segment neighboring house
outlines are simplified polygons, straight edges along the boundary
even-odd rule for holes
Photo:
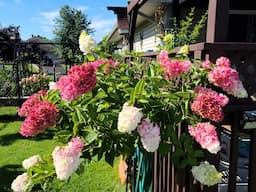
[[[108,7],[108,9],[113,11],[117,16],[117,26],[109,36],[108,40],[111,42],[118,42],[118,46],[121,51],[122,49],[135,50],[141,52],[151,52],[157,50],[157,45],[161,44],[160,40],[157,36],[165,30],[172,27],[171,18],[175,17],[179,20],[186,16],[192,7],[196,7],[196,13],[195,18],[199,20],[202,14],[208,11],[208,20],[206,25],[197,41],[197,44],[191,45],[190,51],[195,58],[204,59],[209,59],[214,62],[218,56],[226,56],[230,58],[234,66],[238,69],[247,89],[251,95],[256,94],[256,68],[254,64],[256,61],[256,10],[256,2],[249,0],[239,1],[241,0],[131,0],[126,7]]]
[[[200,19],[200,16],[207,10],[207,6],[205,1],[197,0],[197,4],[193,5],[184,1],[179,4],[174,0],[150,0],[138,1],[134,0],[129,2],[127,7],[108,7],[108,9],[113,11],[117,16],[117,22],[118,24],[115,28],[110,34],[108,39],[110,42],[120,42],[120,39],[124,38],[126,39],[126,47],[128,46],[130,50],[134,50],[140,52],[150,52],[158,50],[157,46],[162,43],[158,36],[166,30],[170,29],[172,26],[172,22],[171,18],[175,17],[179,19],[181,15],[186,16],[192,6],[197,7],[195,19]],[[120,29],[120,23],[126,22],[126,28],[128,33],[124,34],[118,33],[118,29]],[[205,31],[200,39],[201,40],[205,40]],[[119,43],[120,47],[125,43],[121,44]],[[126,20],[124,21],[124,17]]]

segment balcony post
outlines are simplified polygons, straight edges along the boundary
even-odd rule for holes
[[[206,42],[210,43],[217,42],[223,42],[227,41],[228,28],[229,12],[229,1],[231,0],[209,0],[208,11],[207,33],[206,36]]]

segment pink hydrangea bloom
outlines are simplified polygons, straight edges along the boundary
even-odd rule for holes
[[[225,59],[221,58],[216,60],[216,67],[213,68],[208,75],[208,80],[216,86],[221,88],[229,94],[233,95],[236,97],[240,98],[244,98],[248,97],[248,95],[242,84],[242,82],[240,81],[238,72],[234,69],[233,70],[230,66],[229,60],[227,61],[226,62],[227,58]],[[218,64],[217,66],[217,62],[218,60]]]
[[[164,68],[168,65],[169,61],[169,59],[168,52],[164,50],[162,50],[159,55],[158,60],[163,68]]]
[[[53,104],[47,101],[40,101],[42,102],[38,102],[31,110],[31,111],[23,123],[20,131],[21,135],[26,136],[34,136],[37,134],[42,132],[46,129],[51,127],[55,125],[57,120],[57,115],[58,111],[57,107]]]
[[[84,142],[78,137],[73,137],[75,138],[72,138],[71,142],[68,143],[68,148],[71,148],[72,150],[73,155],[77,154],[78,155],[82,150],[84,146]]]
[[[221,57],[217,59],[216,62],[216,66],[219,67],[230,67],[231,65],[230,60],[226,57]]]
[[[155,124],[151,123],[149,119],[144,119],[138,129],[139,134],[141,138],[141,141],[145,150],[149,152],[153,152],[157,150],[159,146],[161,140],[160,133],[160,127],[157,125],[153,125]]]
[[[173,79],[180,76],[185,73],[188,73],[190,69],[191,65],[191,62],[189,61],[184,61],[172,60],[168,58],[168,55],[166,51],[161,51],[159,56],[158,60],[161,66],[164,70],[165,77],[171,79]]]
[[[101,60],[97,60],[93,62],[90,63],[94,66],[95,71],[96,70],[99,69],[97,68],[104,64],[106,65],[104,68],[104,73],[107,73],[105,74],[109,73],[110,69],[112,68],[116,68],[119,64],[118,62],[114,61],[111,59],[99,59]]]
[[[56,173],[58,179],[63,180],[67,180],[71,175],[78,167],[80,163],[80,152],[81,152],[84,145],[83,141],[80,138],[76,137],[77,138],[73,138],[67,145],[63,147],[57,146],[52,153],[53,160]]]
[[[40,102],[40,96],[44,96],[48,93],[44,90],[40,90],[40,91],[34,94],[33,94],[22,104],[21,108],[18,109],[18,115],[21,116],[28,116],[31,110],[32,109],[33,109],[36,104]]]
[[[73,66],[69,71],[68,75],[62,76],[57,83],[57,88],[60,90],[62,98],[67,101],[72,101],[70,100],[76,99],[82,95],[82,94],[90,92],[95,86],[96,84],[96,77],[95,70],[92,64],[88,63],[87,63],[80,66]]]
[[[208,60],[206,60],[202,62],[202,67],[206,69],[210,69],[211,67],[211,62]]]
[[[204,118],[207,118],[213,121],[218,122],[222,121],[224,117],[224,115],[221,107],[223,107],[229,102],[228,97],[222,94],[218,94],[218,93],[208,88],[198,87],[195,90],[197,94],[196,95],[191,105],[191,107],[192,111]]]
[[[193,126],[189,126],[188,128],[190,135],[194,137],[196,141],[200,144],[203,149],[207,149],[210,153],[214,153],[215,154],[220,151],[221,147],[220,148],[220,143],[217,135],[216,128],[216,127],[207,122],[208,123],[198,123],[197,125]]]

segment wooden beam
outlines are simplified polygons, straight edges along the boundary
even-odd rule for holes
[[[228,29],[229,9],[229,1],[231,0],[209,0],[208,11],[207,33],[206,38],[206,42],[210,42],[211,43],[216,42],[220,42],[227,41]]]
[[[147,0],[131,0],[130,4],[127,6],[127,13],[129,14],[133,9],[137,9],[137,7],[139,7],[144,4]]]
[[[134,10],[130,13],[130,17],[129,30],[129,51],[132,51],[133,49],[133,43],[134,39],[135,31],[137,16],[137,11],[136,9]]]
[[[127,8],[127,12],[129,16],[129,51],[132,51],[133,49],[134,34],[135,32],[136,23],[138,11],[144,3],[146,3],[147,0],[132,0],[128,6]]]

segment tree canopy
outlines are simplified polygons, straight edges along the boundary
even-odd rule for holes
[[[55,35],[55,41],[60,44],[57,51],[62,57],[67,58],[72,58],[74,55],[81,54],[79,47],[78,39],[80,34],[82,30],[84,30],[89,34],[93,33],[95,31],[90,27],[91,23],[87,18],[87,16],[80,10],[71,7],[67,5],[64,5],[59,11],[59,15],[60,16],[55,19],[55,28],[53,32]]]

